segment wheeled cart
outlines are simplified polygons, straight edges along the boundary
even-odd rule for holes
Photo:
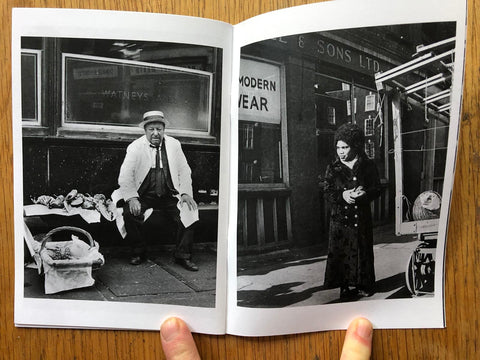
[[[413,296],[417,296],[427,294],[432,294],[434,291],[435,257],[437,240],[437,233],[424,233],[419,235],[420,243],[413,252],[407,264],[405,275],[407,288]]]

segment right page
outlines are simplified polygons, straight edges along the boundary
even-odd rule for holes
[[[232,108],[239,108],[232,116],[232,184],[229,246],[228,333],[247,336],[261,336],[346,328],[354,317],[363,316],[372,321],[375,328],[422,328],[445,327],[444,304],[444,263],[449,212],[454,177],[464,65],[466,26],[466,1],[345,1],[319,3],[282,10],[252,18],[235,26]]]

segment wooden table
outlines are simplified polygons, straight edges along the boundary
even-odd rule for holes
[[[10,48],[12,7],[48,7],[89,8],[172,13],[210,18],[236,23],[254,15],[280,8],[314,2],[309,0],[191,0],[165,1],[138,0],[4,0],[0,5],[2,20],[0,69],[1,73],[0,120],[0,175],[1,179],[0,212],[0,359],[163,359],[159,335],[155,332],[39,329],[16,329],[13,324],[14,282],[13,183],[11,112],[11,67]],[[469,0],[465,87],[458,159],[448,236],[446,267],[446,329],[412,330],[379,330],[374,333],[373,357],[377,359],[478,359],[480,310],[479,302],[480,292],[480,102],[480,0]],[[194,335],[203,359],[338,359],[344,336],[343,330],[317,333],[263,338],[247,338],[227,336]]]

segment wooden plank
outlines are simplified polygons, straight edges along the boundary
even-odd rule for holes
[[[277,201],[277,197],[274,197],[272,204],[273,209],[272,210],[273,222],[274,242],[277,243],[278,243],[279,239],[278,234],[278,218]]]
[[[261,246],[265,245],[265,222],[264,205],[264,201],[262,197],[258,197],[256,201],[256,207],[257,233],[257,237],[258,245]]]

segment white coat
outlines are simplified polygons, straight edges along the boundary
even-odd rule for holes
[[[120,173],[118,179],[119,188],[112,193],[111,197],[113,202],[116,203],[122,199],[126,201],[134,197],[139,197],[138,190],[148,174],[151,168],[154,154],[151,150],[149,143],[145,135],[130,144],[127,148],[126,155],[120,169]],[[193,197],[193,193],[191,175],[191,170],[178,140],[168,135],[164,135],[164,144],[168,159],[169,170],[174,188],[177,190],[179,199],[182,194],[187,194]],[[194,210],[194,214],[190,214],[186,205],[180,207],[180,215],[185,226],[197,220],[198,220],[198,212]]]
[[[117,197],[119,199],[127,200],[134,197],[139,197],[138,190],[148,174],[152,164],[152,159],[153,153],[145,136],[143,136],[132,142],[127,148],[126,156],[120,169],[118,180],[119,187]],[[168,159],[169,169],[173,185],[179,194],[187,194],[193,197],[191,174],[191,170],[183,153],[180,142],[175,138],[165,135],[164,138],[164,144]]]

